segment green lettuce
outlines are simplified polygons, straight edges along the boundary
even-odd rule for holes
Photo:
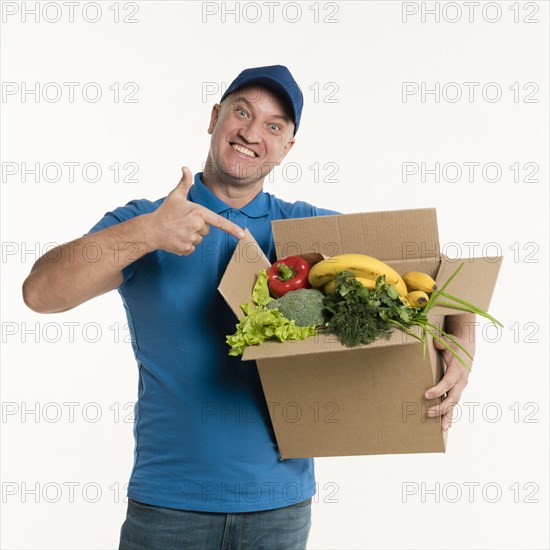
[[[248,303],[239,305],[245,314],[236,326],[236,333],[226,336],[226,342],[230,347],[229,356],[241,355],[247,346],[260,344],[266,340],[277,340],[281,342],[288,340],[301,340],[315,334],[315,327],[311,326],[303,327],[296,325],[294,320],[287,319],[278,309],[267,309],[267,304],[275,300],[269,295],[268,279],[266,269],[260,271],[252,292],[252,304]]]
[[[252,291],[252,300],[259,308],[263,308],[270,302],[275,301],[270,295],[268,281],[268,277],[267,273],[265,269],[262,269],[259,273],[255,284]]]

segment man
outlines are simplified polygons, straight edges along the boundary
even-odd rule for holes
[[[133,334],[133,346],[139,370],[139,386],[134,433],[136,441],[134,465],[128,489],[128,512],[121,531],[120,549],[217,548],[252,548],[279,549],[305,548],[310,528],[311,498],[315,492],[313,459],[280,459],[255,364],[228,356],[224,337],[234,331],[236,320],[216,289],[243,228],[248,228],[270,260],[276,260],[270,222],[275,219],[338,214],[303,202],[287,203],[262,190],[265,176],[282,161],[293,146],[301,117],[303,97],[288,68],[279,65],[248,69],[239,74],[212,110],[208,132],[211,136],[210,148],[203,172],[193,175],[184,166],[180,183],[165,197],[156,201],[135,200],[106,214],[85,236],[51,251],[36,262],[23,288],[25,302],[32,310],[45,313],[62,312],[115,288],[120,292]],[[437,396],[452,388],[457,402],[465,379],[463,366],[448,361],[447,375],[433,391]],[[103,252],[98,262],[88,263],[79,251],[93,241]],[[436,409],[436,415],[448,414],[442,409]]]

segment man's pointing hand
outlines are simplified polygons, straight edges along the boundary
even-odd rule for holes
[[[194,252],[195,248],[210,231],[210,226],[216,227],[238,238],[245,237],[242,228],[203,206],[187,200],[187,195],[193,182],[193,177],[189,169],[185,165],[182,169],[182,177],[178,184],[168,195],[158,209],[151,214],[154,220],[152,237],[157,248],[179,255],[188,255]]]

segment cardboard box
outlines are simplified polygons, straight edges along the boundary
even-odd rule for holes
[[[447,432],[442,432],[440,418],[427,418],[425,410],[441,400],[425,400],[424,392],[440,380],[444,371],[441,355],[433,346],[433,341],[428,341],[426,359],[422,359],[422,345],[414,338],[397,329],[389,340],[379,339],[371,344],[351,348],[341,345],[334,335],[315,335],[303,341],[270,342],[246,348],[242,359],[256,361],[281,457],[286,458],[381,454],[446,452]],[[441,255],[435,208],[418,209],[339,215],[272,221],[277,258],[307,254],[310,261],[345,253],[363,253],[385,261],[401,274],[410,271],[422,271],[431,275],[440,287],[461,263]],[[271,265],[248,230],[247,236],[239,242],[219,286],[219,291],[238,318],[244,317],[239,304],[249,302],[258,271]],[[503,257],[464,258],[465,265],[448,287],[449,292],[473,303],[484,310],[488,309]],[[461,311],[435,306],[430,313],[430,320],[442,327],[446,315],[457,315]]]

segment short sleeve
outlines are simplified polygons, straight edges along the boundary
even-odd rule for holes
[[[328,209],[322,208],[317,207],[307,202],[303,201],[297,201],[292,204],[292,217],[313,217],[331,215],[338,215],[342,213],[340,212]]]
[[[107,228],[129,220],[137,216],[155,211],[161,201],[153,202],[143,199],[140,200],[132,200],[124,206],[115,208],[115,209],[106,213],[84,236],[88,236],[92,234]],[[139,267],[143,260],[143,256],[127,266],[122,270],[123,276],[123,285],[132,276]]]
[[[318,216],[335,215],[339,215],[342,213],[341,212],[328,209],[313,207],[314,211],[313,217],[314,216]]]

